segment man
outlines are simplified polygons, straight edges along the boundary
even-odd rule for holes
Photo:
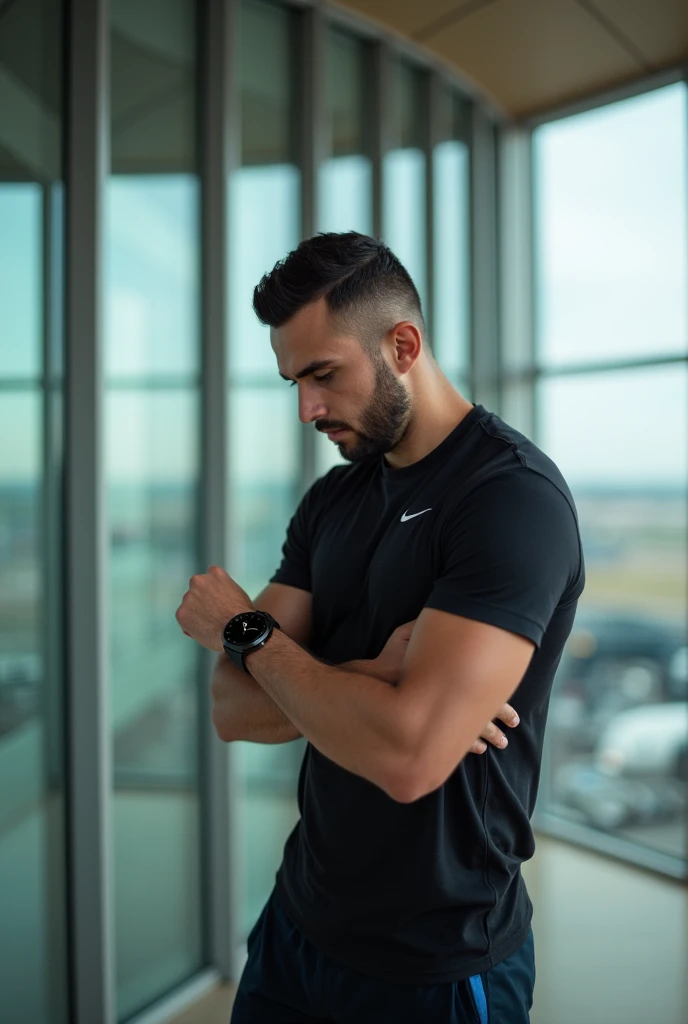
[[[455,390],[430,355],[417,291],[405,269],[383,244],[365,236],[325,234],[304,242],[262,279],[253,296],[256,313],[268,325],[280,374],[299,390],[299,419],[328,434],[350,464],[336,467],[310,487],[289,525],[281,565],[254,607],[245,592],[218,566],[194,578],[176,616],[186,633],[221,654],[213,681],[213,721],[221,738],[283,743],[303,734],[308,741],[299,781],[300,821],[288,839],[274,890],[248,940],[248,958],[235,1001],[232,1023],[330,1021],[351,1024],[418,1022],[520,1024],[527,1022],[535,976],[530,904],[519,867],[535,850],[529,820],[534,808],[550,689],[585,581],[575,503],[558,469],[533,443],[481,406],[470,403]],[[481,727],[499,714],[511,725],[509,698],[521,719],[505,750],[485,749],[474,737],[496,740],[496,726]]]

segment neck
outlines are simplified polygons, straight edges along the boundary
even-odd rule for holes
[[[399,445],[385,455],[386,462],[393,468],[402,468],[420,460],[440,444],[472,410],[473,404],[461,395],[437,367],[428,366],[419,378],[414,381],[413,408],[407,433]]]

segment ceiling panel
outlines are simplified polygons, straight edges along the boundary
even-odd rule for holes
[[[461,0],[424,0],[346,0],[346,5],[412,38],[450,63],[503,109],[516,116],[528,115],[638,79],[651,72],[688,62],[688,0]]]
[[[604,84],[644,72],[642,66],[582,8],[568,0],[500,0],[429,40],[435,50],[466,70],[514,114],[524,113],[540,106],[548,106],[584,91],[591,81]]]
[[[595,0],[596,7],[630,39],[654,68],[663,68],[688,59],[688,0]]]

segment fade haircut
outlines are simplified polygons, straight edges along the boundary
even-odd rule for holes
[[[324,297],[338,329],[353,333],[372,358],[377,357],[382,336],[401,320],[409,320],[417,326],[426,343],[425,327],[418,291],[404,266],[384,243],[371,237],[351,231],[346,233],[322,233],[303,241],[262,278],[254,290],[253,307],[260,321],[274,328],[280,328],[305,306]]]

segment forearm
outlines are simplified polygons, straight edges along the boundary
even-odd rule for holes
[[[226,742],[240,740],[268,744],[288,743],[303,735],[284,712],[252,676],[237,668],[227,657],[219,659],[213,672],[211,685],[212,701],[212,720],[219,738]],[[373,672],[374,661],[358,660],[340,665],[341,669],[356,673]]]
[[[250,675],[235,666],[228,658],[223,656],[219,659],[212,675],[211,687],[212,701],[212,721],[219,738],[226,742],[241,740],[269,744],[285,743],[297,739],[301,734],[284,713]]]
[[[344,665],[333,667],[319,662],[283,634],[275,631],[268,645],[246,656],[246,663],[252,675],[287,717],[314,746],[337,764],[375,783],[390,792],[395,786],[395,779],[405,772],[408,760],[414,758],[413,731],[399,688],[376,676],[363,674]]]

